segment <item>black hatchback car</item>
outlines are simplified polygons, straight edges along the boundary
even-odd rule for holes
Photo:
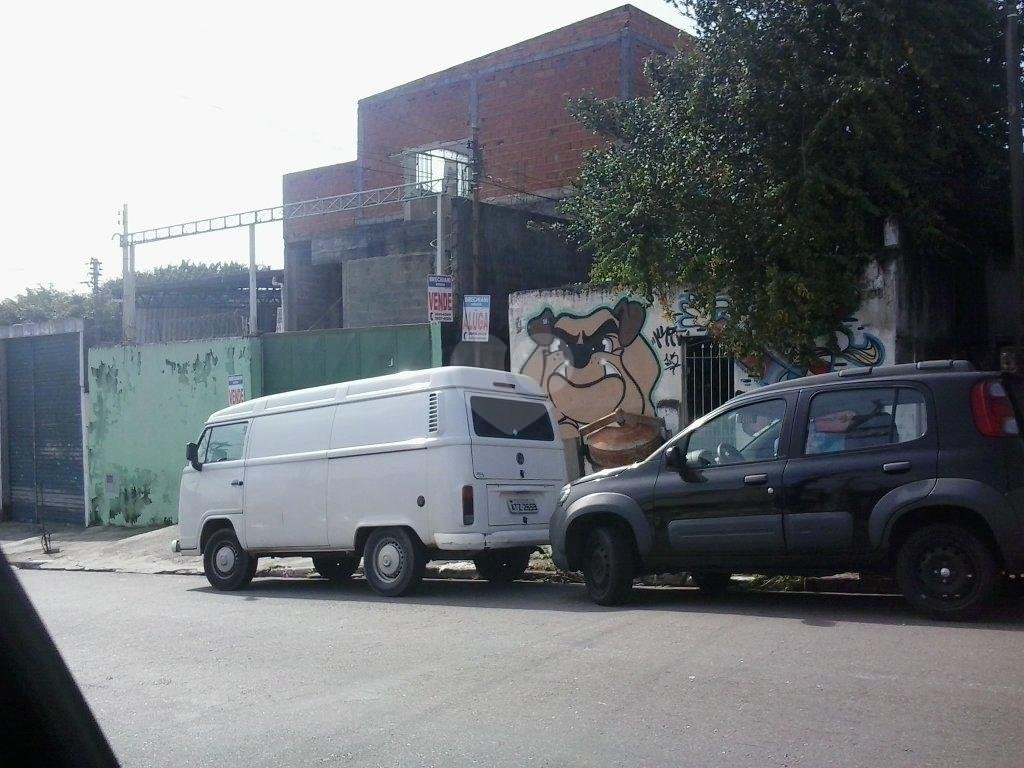
[[[977,371],[966,361],[931,361],[880,368],[862,368],[786,381],[737,397],[691,425],[643,462],[586,476],[565,487],[550,525],[554,561],[563,570],[582,570],[590,596],[604,606],[627,601],[635,575],[687,571],[701,589],[712,592],[726,588],[732,573],[824,575],[848,571],[893,573],[909,603],[934,617],[963,618],[980,611],[992,600],[1002,575],[1024,572],[1024,444],[1020,432],[1024,379],[1004,374]]]

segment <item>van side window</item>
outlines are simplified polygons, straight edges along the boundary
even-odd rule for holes
[[[805,448],[806,455],[816,455],[905,443],[922,437],[927,431],[927,408],[922,394],[912,388],[862,388],[818,393],[811,401]]]
[[[546,407],[541,402],[536,402],[479,396],[471,396],[470,401],[474,432],[478,437],[544,441],[554,441],[554,430]]]
[[[242,459],[247,422],[212,427],[209,432],[208,446],[204,463],[213,463],[238,460]],[[202,458],[202,451],[199,456]]]

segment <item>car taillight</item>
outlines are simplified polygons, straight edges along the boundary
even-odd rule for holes
[[[463,524],[468,526],[474,524],[474,498],[472,485],[466,485],[462,487],[462,510]]]
[[[976,383],[971,392],[971,402],[973,415],[976,426],[983,435],[991,437],[1004,437],[1020,435],[1020,431],[1012,403],[1002,381],[993,379]]]

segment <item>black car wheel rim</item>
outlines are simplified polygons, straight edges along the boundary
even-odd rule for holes
[[[958,601],[970,595],[975,588],[977,581],[976,569],[972,559],[968,553],[959,547],[947,544],[931,546],[923,552],[919,561],[918,576],[923,593],[927,597],[944,601]]]

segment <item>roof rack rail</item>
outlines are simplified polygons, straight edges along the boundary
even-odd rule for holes
[[[867,367],[845,368],[838,372],[838,376],[842,378],[858,376],[867,376],[871,375],[874,369],[873,366],[865,366]]]

